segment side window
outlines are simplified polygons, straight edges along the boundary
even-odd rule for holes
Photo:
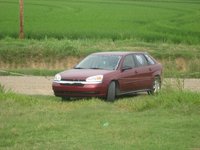
[[[144,66],[148,65],[147,59],[146,59],[144,55],[140,54],[136,54],[135,57],[136,61],[138,66]]]
[[[155,64],[154,60],[148,55],[146,53],[145,56],[148,62],[148,64],[153,65],[151,64]]]
[[[127,66],[125,67],[131,67],[131,68],[135,67],[135,62],[134,64],[133,56],[131,55],[127,55],[129,56],[126,56],[123,63],[123,67]]]

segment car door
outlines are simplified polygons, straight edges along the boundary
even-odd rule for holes
[[[134,55],[133,59],[134,58],[137,65],[137,71],[139,76],[138,81],[138,86],[139,84],[138,88],[139,90],[148,89],[152,87],[152,75],[153,73],[151,65],[149,64],[147,59],[144,54],[134,54]]]
[[[139,86],[138,83],[139,79],[138,81],[139,76],[136,66],[136,64],[133,58],[133,55],[127,55],[124,59],[123,64],[122,62],[121,74],[119,80],[120,87],[120,91],[123,93],[133,91],[138,90]]]

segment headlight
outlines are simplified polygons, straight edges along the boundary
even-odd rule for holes
[[[61,79],[61,75],[60,74],[56,74],[54,78],[54,81],[60,81]]]
[[[95,75],[97,76],[92,76],[87,78],[86,81],[86,82],[91,83],[102,83],[103,79],[103,75]]]

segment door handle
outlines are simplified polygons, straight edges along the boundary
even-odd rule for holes
[[[150,69],[149,67],[149,71],[152,71],[151,67]]]
[[[135,71],[135,74],[138,74],[138,71]]]

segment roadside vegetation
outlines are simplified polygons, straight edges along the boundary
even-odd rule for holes
[[[118,98],[114,103],[109,103],[97,98],[85,99],[75,99],[71,101],[62,101],[58,98],[51,96],[29,96],[21,95],[9,92],[0,92],[0,149],[27,149],[27,147],[31,149],[44,149],[48,148],[53,149],[77,149],[161,149],[199,149],[200,134],[199,130],[200,126],[199,122],[200,118],[200,94],[196,93],[173,89],[169,88],[163,90],[160,94],[152,96],[144,95],[139,95],[123,97]]]
[[[150,43],[140,41],[130,40],[118,40],[114,41],[110,39],[80,39],[76,40],[64,39],[60,40],[51,38],[51,39],[36,40],[32,39],[19,40],[11,38],[7,38],[0,40],[0,75],[18,75],[22,74],[31,75],[53,75],[57,72],[74,67],[78,62],[87,55],[94,52],[109,51],[147,51],[159,61],[163,64],[164,68],[164,77],[191,77],[196,78],[200,77],[200,45],[177,44],[169,43],[164,43],[160,42]]]

